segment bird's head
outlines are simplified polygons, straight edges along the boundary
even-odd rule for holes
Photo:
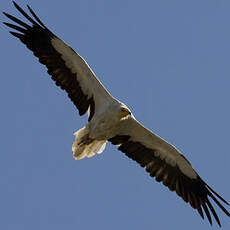
[[[128,116],[129,115],[131,115],[131,111],[126,107],[125,106],[121,106],[119,109],[118,116],[119,120]]]

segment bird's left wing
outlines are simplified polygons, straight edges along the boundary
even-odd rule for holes
[[[81,115],[85,114],[88,109],[89,113],[89,120],[91,120],[94,114],[101,109],[99,108],[114,100],[114,99],[102,85],[88,65],[80,55],[78,54],[70,47],[55,35],[46,27],[29,6],[27,6],[31,15],[30,16],[13,1],[15,8],[33,25],[29,25],[17,18],[9,14],[4,12],[5,16],[17,24],[5,23],[4,24],[18,32],[10,31],[10,33],[16,37],[30,49],[42,64],[46,65],[49,74],[51,75],[57,86],[59,86],[68,93],[68,95],[79,111],[80,116]]]
[[[109,140],[112,144],[119,145],[118,149],[126,154],[130,158],[134,160],[147,170],[147,172],[159,182],[161,182],[171,190],[176,192],[185,202],[189,202],[192,207],[197,210],[202,218],[204,218],[203,211],[204,211],[211,225],[212,223],[212,219],[210,213],[210,211],[219,225],[220,225],[219,219],[209,199],[209,196],[215,202],[226,215],[230,216],[230,214],[217,199],[219,199],[226,204],[229,204],[219,195],[202,180],[192,167],[189,161],[174,147],[147,129],[131,116],[122,120],[121,126],[118,134]]]

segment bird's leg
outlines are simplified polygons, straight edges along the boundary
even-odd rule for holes
[[[90,144],[95,140],[91,138],[90,139],[89,134],[87,134],[83,136],[78,144],[79,145],[88,145]]]

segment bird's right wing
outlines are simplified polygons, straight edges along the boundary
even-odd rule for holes
[[[97,78],[84,59],[70,47],[55,35],[46,27],[29,6],[27,6],[32,16],[30,16],[14,2],[13,3],[16,8],[32,25],[27,24],[15,17],[7,13],[3,13],[17,25],[4,22],[4,24],[18,32],[14,32],[10,31],[10,33],[16,37],[30,49],[42,64],[46,65],[48,72],[56,83],[57,86],[59,86],[68,93],[68,95],[78,109],[81,116],[89,110],[89,116],[88,120],[91,120],[94,115],[103,106],[110,103],[115,100],[103,86]]]
[[[224,208],[220,201],[228,205],[228,203],[209,186],[205,183],[195,171],[189,161],[173,146],[146,128],[131,116],[126,119],[123,119],[119,130],[117,134],[109,140],[112,144],[119,145],[118,150],[124,152],[127,156],[135,161],[145,168],[147,172],[159,182],[161,182],[171,190],[176,192],[184,201],[189,203],[193,208],[197,210],[202,218],[204,218],[203,210],[204,211],[211,225],[212,223],[211,212],[218,224],[221,225],[218,217],[209,199],[210,198],[214,201],[225,214],[230,217],[230,213]]]

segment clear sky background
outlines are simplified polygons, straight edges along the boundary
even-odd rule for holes
[[[230,167],[230,120],[230,0],[140,0],[73,0],[69,1],[21,0],[17,1],[21,6],[30,5],[50,29],[69,44],[85,58],[102,82],[112,94],[130,107],[136,118],[149,128],[174,145],[188,158],[202,178],[227,200],[230,201],[230,187],[229,183]],[[211,229],[207,220],[203,221],[193,209],[165,187],[149,177],[145,170],[109,144],[103,154],[92,158],[76,161],[72,158],[71,146],[74,139],[73,133],[85,125],[87,118],[79,116],[74,106],[64,92],[55,86],[45,69],[27,49],[16,39],[11,36],[5,26],[0,26],[1,41],[0,45],[1,75],[0,92],[1,116],[0,123],[1,149],[0,172],[0,229],[14,230],[37,229],[49,230],[104,229]],[[0,0],[0,10],[19,16],[9,0]],[[218,213],[224,229],[230,229],[230,219],[217,208]],[[1,14],[0,21],[8,21]],[[219,229],[215,222],[212,229]]]

